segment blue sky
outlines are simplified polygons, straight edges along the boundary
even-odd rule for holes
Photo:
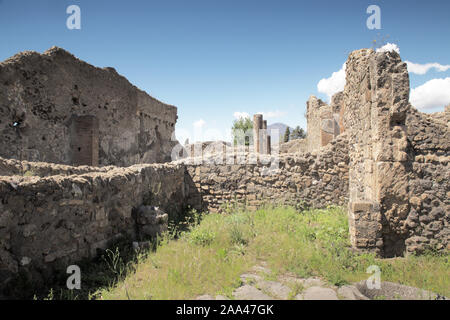
[[[340,69],[351,51],[372,46],[373,39],[384,40],[398,45],[403,60],[417,64],[438,63],[442,71],[432,68],[422,75],[411,73],[411,88],[418,88],[433,79],[441,79],[441,83],[433,82],[416,93],[448,89],[443,81],[450,75],[450,43],[448,35],[450,31],[450,0],[409,1],[394,0],[384,1],[345,0],[313,1],[248,1],[244,0],[174,1],[50,0],[0,0],[0,61],[20,51],[31,50],[42,52],[54,45],[64,48],[83,60],[100,67],[111,66],[137,86],[158,99],[178,107],[177,134],[184,143],[184,136],[194,136],[194,122],[206,134],[199,139],[214,138],[213,129],[223,136],[230,127],[236,112],[254,113],[265,112],[269,123],[283,122],[293,127],[299,125],[306,128],[305,112],[307,98],[312,94],[326,100],[328,96],[319,92],[317,86],[321,79],[327,78]],[[370,30],[366,27],[367,7],[374,4],[381,8],[381,30]],[[81,30],[68,30],[66,7],[74,4],[81,8]],[[443,110],[442,106],[433,106],[432,101],[422,110],[427,112]]]

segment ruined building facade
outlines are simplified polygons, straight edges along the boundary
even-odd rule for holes
[[[2,137],[0,141],[0,156],[22,160],[47,162],[71,165],[84,165],[103,166],[107,165],[126,166],[138,163],[170,162],[171,151],[176,142],[172,141],[177,117],[177,107],[164,104],[132,85],[112,68],[98,68],[82,61],[60,48],[54,47],[42,54],[31,52],[20,53],[0,63],[0,130]]]
[[[352,242],[355,247],[374,250],[388,256],[401,255],[405,250],[412,252],[428,247],[438,250],[449,248],[450,232],[450,133],[448,122],[418,111],[409,103],[410,86],[407,66],[396,52],[376,53],[372,50],[365,49],[353,52],[347,61],[346,84],[344,91],[343,114],[343,124],[349,139],[349,217]]]
[[[314,96],[311,96],[307,102],[307,110],[306,114],[307,122],[307,137],[306,139],[307,151],[315,151],[326,145],[341,133],[340,124],[340,113],[343,93],[341,92],[336,94],[332,97],[330,105],[326,103]]]
[[[98,249],[106,249],[111,241],[126,236],[136,237],[138,228],[161,228],[138,216],[140,205],[158,206],[172,218],[181,214],[186,206],[209,212],[221,212],[228,204],[239,203],[252,210],[267,204],[320,207],[331,205],[348,206],[350,238],[354,249],[373,251],[386,258],[409,253],[420,253],[427,249],[450,250],[450,150],[449,107],[439,114],[423,114],[409,103],[409,78],[406,65],[396,52],[381,52],[365,49],[351,53],[347,62],[345,90],[334,96],[329,106],[312,97],[308,103],[308,122],[317,118],[315,127],[308,128],[308,139],[313,139],[312,152],[297,152],[283,155],[233,151],[223,156],[205,153],[204,160],[190,157],[165,164],[138,164],[127,168],[111,167],[76,167],[24,161],[0,159],[0,291],[14,289],[14,275],[23,274],[36,282],[51,282],[56,270],[64,273],[67,266],[82,259],[95,257]],[[38,128],[33,99],[20,101],[28,96],[20,90],[29,90],[21,85],[7,84],[2,80],[2,97],[11,90],[19,90],[16,94],[9,93],[8,101],[30,108],[20,126]],[[82,118],[79,128],[94,125],[95,118]],[[11,117],[13,113],[2,101],[2,112]],[[102,144],[102,119],[98,119],[100,148]],[[56,150],[56,155],[63,157],[65,145]],[[100,150],[99,162],[108,163]],[[144,105],[139,98],[133,106],[137,108]],[[258,117],[258,128],[262,130],[265,126]],[[27,59],[43,59],[32,53]],[[113,71],[97,70],[105,76]],[[35,176],[22,175],[26,171],[34,172]],[[2,122],[5,133],[12,131]],[[56,121],[45,120],[44,127]],[[36,143],[35,149],[47,146]],[[55,156],[48,152],[42,152],[47,157]],[[93,112],[77,116],[94,116]],[[59,101],[57,95],[48,101]],[[55,51],[51,56],[66,53]],[[82,106],[84,100],[81,94],[79,100]],[[2,141],[3,146],[15,146]],[[228,147],[221,143],[219,149]],[[39,138],[28,135],[31,140]]]

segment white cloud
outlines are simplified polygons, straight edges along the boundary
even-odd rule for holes
[[[446,78],[440,79],[433,79],[418,87],[411,90],[410,99],[411,104],[417,108],[422,110],[426,109],[430,109],[438,107],[444,107],[450,103],[450,77]]]
[[[434,63],[418,64],[408,61],[406,61],[408,69],[409,72],[415,74],[422,75],[426,74],[429,70],[433,68],[440,72],[444,72],[450,69],[450,65],[442,65],[438,63]]]
[[[346,81],[346,77],[345,72],[346,64],[344,63],[342,67],[339,71],[335,72],[333,72],[331,76],[328,78],[321,79],[317,85],[318,92],[323,93],[327,95],[329,99],[329,101],[331,101],[331,97],[336,93],[344,90],[345,85]]]
[[[250,118],[250,115],[246,112],[234,112],[233,116],[238,120],[241,118]]]
[[[376,48],[376,52],[387,52],[394,51],[400,54],[400,50],[397,44],[389,43],[387,43],[387,44],[377,49]]]
[[[206,123],[203,119],[199,119],[199,120],[193,123],[193,126],[196,128],[202,128]]]
[[[257,113],[262,114],[264,119],[268,119],[279,118],[284,116],[288,113],[281,111],[277,110],[275,111],[263,112],[259,112]]]

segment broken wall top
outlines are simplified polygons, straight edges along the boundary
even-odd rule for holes
[[[87,89],[93,92],[98,85],[96,81],[103,79],[109,81],[111,91],[116,87],[129,87],[137,96],[139,108],[136,112],[143,112],[155,118],[175,124],[177,117],[177,107],[162,102],[152,97],[129,82],[125,77],[121,75],[112,67],[99,68],[77,58],[69,52],[61,48],[54,46],[41,54],[34,51],[25,51],[17,54],[7,59],[0,63],[0,78],[4,81],[3,85],[11,85],[22,79],[14,79],[14,72],[20,69],[22,70],[21,76],[27,80],[35,76],[39,77],[43,80],[51,80],[52,76],[51,71],[60,68],[64,69],[65,73],[68,78],[54,79],[59,81],[62,86],[64,81],[69,82],[68,79],[73,74],[83,73],[87,74],[92,81],[87,80],[85,85]],[[77,84],[78,88],[84,84]]]

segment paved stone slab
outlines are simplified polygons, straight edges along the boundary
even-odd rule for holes
[[[240,276],[241,280],[246,284],[258,281],[261,281],[263,278],[260,276],[256,274],[250,273],[245,273]]]
[[[296,296],[295,299],[298,300],[338,300],[337,294],[336,293],[333,289],[314,286],[307,289],[302,293]]]
[[[213,297],[210,295],[203,295],[199,296],[195,299],[198,300],[215,300],[214,297]]]
[[[312,287],[317,287],[324,286],[325,284],[325,282],[319,278],[315,277],[305,279],[303,284],[305,288]]]
[[[271,272],[271,270],[265,266],[263,265],[257,265],[259,266],[254,266],[251,270],[254,272],[259,273],[270,274]]]
[[[273,300],[273,298],[265,294],[260,290],[252,286],[248,285],[245,285],[240,287],[233,292],[233,296],[238,300]]]
[[[342,300],[371,300],[365,296],[353,285],[347,285],[339,288],[337,292],[339,296]]]
[[[284,300],[288,300],[291,289],[281,283],[274,281],[257,281],[257,286],[265,292],[278,299]]]
[[[437,294],[424,290],[418,288],[412,287],[390,282],[381,282],[380,289],[369,289],[365,281],[362,281],[358,283],[357,282],[356,286],[360,292],[366,296],[371,299],[401,300],[434,300],[437,298]],[[445,299],[445,297],[440,297],[441,299]]]

